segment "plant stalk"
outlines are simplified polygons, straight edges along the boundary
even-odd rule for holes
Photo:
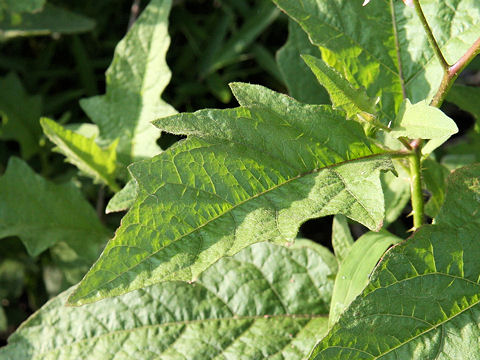
[[[409,159],[410,165],[411,196],[412,209],[413,221],[413,226],[412,230],[414,231],[423,225],[424,217],[424,202],[422,188],[421,165],[421,147],[419,143],[413,150]]]

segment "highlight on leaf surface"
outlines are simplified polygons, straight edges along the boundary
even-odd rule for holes
[[[264,241],[287,245],[294,241],[301,223],[311,218],[341,213],[376,231],[381,228],[384,215],[383,195],[379,176],[380,172],[393,169],[388,154],[371,143],[358,123],[346,120],[343,112],[333,110],[330,106],[301,104],[293,99],[260,86],[236,83],[232,87],[241,107],[223,110],[212,109],[175,115],[155,121],[155,125],[167,132],[188,135],[186,139],[154,158],[132,164],[129,168],[138,185],[137,199],[123,220],[114,238],[109,242],[100,258],[70,297],[69,302],[78,305],[117,295],[149,285],[170,280],[192,281],[220,258],[233,255],[247,246]]]
[[[335,258],[329,250],[308,240],[298,240],[290,249],[266,243],[256,244],[231,257],[220,260],[200,276],[194,283],[170,282],[140,289],[128,294],[80,307],[70,307],[63,305],[73,288],[51,300],[22,325],[9,339],[8,345],[0,350],[0,358],[22,360],[133,359],[199,359],[230,358],[254,359],[278,357],[291,360],[302,359],[327,330],[328,310],[336,267]]]

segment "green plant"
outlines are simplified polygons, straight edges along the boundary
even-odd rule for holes
[[[178,113],[160,97],[171,76],[165,60],[169,39],[167,29],[171,0],[152,0],[117,48],[107,75],[106,95],[84,98],[80,104],[94,124],[60,124],[46,118],[39,120],[44,133],[82,174],[113,192],[106,212],[129,210],[98,258],[79,282],[110,234],[108,225],[102,224],[74,184],[54,184],[35,174],[23,160],[12,157],[0,181],[0,237],[19,236],[31,257],[48,250],[68,285],[78,283],[52,299],[18,328],[0,354],[5,359],[145,358],[188,359],[223,358],[274,359],[479,358],[480,245],[478,241],[480,204],[480,166],[478,162],[478,125],[455,144],[442,145],[459,130],[455,122],[439,109],[446,98],[480,118],[474,97],[478,89],[452,84],[480,51],[480,4],[473,0],[431,1],[412,0],[412,8],[399,1],[373,1],[365,9],[359,0],[273,0],[289,17],[289,39],[277,55],[278,68],[273,71],[285,84],[293,98],[259,85],[235,82],[229,85],[240,106],[227,109],[205,109],[190,113]],[[210,57],[200,67],[206,77],[232,61],[256,35],[245,29],[224,46],[232,51],[219,55],[218,43],[209,50]],[[299,236],[299,226],[307,220],[333,214],[331,250]],[[25,158],[39,151],[36,113],[20,115],[34,132],[33,138],[19,139]],[[166,149],[156,144],[166,133],[187,137]],[[402,210],[410,207],[413,224],[409,238],[403,230]],[[259,14],[277,16],[277,10],[261,2]],[[355,239],[350,228],[360,229],[360,223],[368,229]],[[18,95],[35,105],[18,84]],[[266,19],[253,33],[269,23]],[[7,80],[19,83],[12,74]]]

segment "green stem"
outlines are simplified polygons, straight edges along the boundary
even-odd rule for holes
[[[422,188],[421,165],[421,147],[419,143],[411,154],[409,161],[410,161],[410,170],[411,192],[411,197],[413,220],[413,231],[417,230],[417,229],[423,225],[424,215],[424,202]]]
[[[450,66],[447,62],[438,44],[428,23],[426,19],[420,4],[418,0],[412,0],[417,14],[423,26],[429,42],[431,46],[442,66],[446,73]]]

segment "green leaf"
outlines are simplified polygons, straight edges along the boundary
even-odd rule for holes
[[[39,149],[39,140],[42,133],[39,121],[41,113],[42,104],[40,96],[31,96],[27,93],[19,79],[15,73],[10,73],[0,80],[0,112],[2,119],[2,125],[0,128],[0,138],[4,140],[14,140],[19,143],[22,157],[28,159],[36,153]]]
[[[434,54],[414,9],[404,5],[401,1],[388,0],[375,2],[366,7],[362,7],[362,1],[344,0],[273,0],[276,4],[292,18],[299,23],[308,34],[312,42],[320,48],[323,60],[330,66],[334,68],[356,87],[362,86],[372,98],[380,97],[379,107],[381,117],[385,119],[385,124],[393,120],[404,98],[408,98],[415,102],[431,99],[439,87],[443,74],[443,69]],[[449,63],[453,63],[477,40],[480,29],[480,3],[472,0],[455,0],[450,2],[440,1],[422,1],[422,7],[441,49]]]
[[[76,187],[70,183],[58,185],[49,182],[33,172],[21,159],[11,157],[6,172],[0,179],[0,238],[10,236],[19,236],[31,256],[36,256],[48,248],[59,242],[66,242],[85,258],[95,258],[98,254],[99,246],[103,245],[109,234],[99,221],[94,211]]]
[[[390,134],[396,138],[403,137],[407,137],[411,139],[415,139],[419,138],[424,139],[447,139],[452,135],[458,132],[458,128],[453,120],[446,115],[439,109],[429,105],[424,100],[413,105],[406,99],[402,105],[394,125]]]
[[[473,115],[476,121],[476,125],[475,127],[477,132],[480,132],[480,88],[478,87],[466,86],[458,85],[454,85],[450,90],[447,96],[447,101],[454,103],[456,105],[463,110],[468,112]]]
[[[396,174],[389,172],[381,173],[382,188],[383,190],[385,201],[385,211],[384,228],[396,221],[409,201],[410,199],[410,177],[408,172],[399,162],[394,160],[393,162]]]
[[[88,138],[67,129],[66,129],[52,120],[47,118],[41,118],[40,123],[46,136],[54,143],[58,146],[54,150],[66,156],[66,160],[76,166],[82,172],[93,179],[95,183],[102,183],[108,185],[112,191],[117,192],[120,190],[115,181],[116,161],[116,148],[118,141],[113,143],[106,149],[102,149],[95,143],[94,138]]]
[[[8,326],[8,320],[6,316],[5,312],[2,306],[0,304],[0,332],[3,332],[7,330]]]
[[[151,121],[159,117],[175,113],[174,109],[160,98],[163,91],[170,79],[171,74],[165,60],[165,56],[170,42],[167,30],[168,26],[168,17],[171,5],[171,0],[152,0],[122,41],[117,46],[112,63],[106,73],[106,94],[81,100],[80,105],[90,118],[99,126],[101,139],[110,144],[119,138],[119,144],[117,148],[119,161],[125,166],[138,159],[148,158],[161,152],[160,147],[155,143],[161,132],[152,125]]]
[[[364,89],[359,89],[354,87],[339,73],[333,68],[329,66],[322,60],[313,56],[307,55],[302,55],[302,57],[305,62],[310,68],[322,86],[324,86],[328,93],[329,93],[330,99],[334,107],[344,110],[347,114],[347,118],[355,118],[357,114],[365,112],[369,114],[375,114],[375,99],[368,97]]]
[[[339,317],[350,304],[362,291],[367,285],[369,281],[369,277],[378,261],[389,247],[402,241],[402,239],[395,236],[387,231],[382,229],[379,233],[369,232],[365,234],[355,241],[349,252],[340,265],[338,273],[336,277],[332,298],[329,316],[329,328],[338,321]]]
[[[124,187],[111,198],[107,205],[106,209],[106,213],[117,212],[127,210],[132,206],[137,196],[138,190],[138,186],[135,179],[131,179]]]
[[[29,12],[33,12],[41,10],[45,4],[46,0],[0,0],[0,9],[9,12],[16,13]],[[1,10],[0,13],[1,15]]]
[[[346,217],[342,215],[335,215],[333,219],[332,228],[332,246],[334,250],[337,260],[341,264],[348,254],[354,242],[354,240],[351,234]]]
[[[282,74],[290,95],[301,102],[312,104],[329,104],[328,92],[320,85],[306,64],[301,58],[300,54],[308,54],[316,56],[322,56],[317,47],[312,45],[307,36],[300,26],[292,20],[289,20],[288,31],[289,31],[287,41],[281,49],[277,52],[276,56],[279,69]]]
[[[77,308],[64,306],[70,290],[51,300],[26,322],[9,338],[8,345],[0,350],[0,358],[20,360],[88,359],[215,359],[304,359],[305,355],[325,332],[327,327],[327,315],[333,282],[330,278],[336,273],[336,261],[328,250],[303,239],[300,244],[289,249],[265,243],[254,245],[230,258],[222,259],[200,276],[195,283],[171,282],[146,288],[124,295]]]
[[[95,25],[94,21],[86,17],[55,6],[50,4],[46,4],[42,11],[30,13],[22,13],[19,21],[13,20],[8,16],[4,17],[0,22],[0,41],[4,41],[19,36],[32,36],[47,35],[57,33],[71,34],[85,32],[93,29]]]
[[[426,159],[422,164],[422,176],[426,188],[431,193],[431,197],[425,205],[425,213],[432,218],[437,216],[443,204],[445,197],[446,180],[449,174],[450,173],[446,167],[431,159]]]
[[[449,176],[445,202],[434,224],[421,227],[411,238],[389,251],[372,276],[370,283],[363,292],[344,313],[325,338],[316,347],[310,359],[377,359],[381,358],[404,359],[474,359],[480,357],[480,350],[477,344],[480,337],[479,319],[480,315],[480,268],[477,263],[480,253],[480,243],[477,236],[480,231],[480,164],[456,170]]]
[[[371,144],[358,123],[345,120],[343,113],[321,105],[316,106],[302,104],[289,97],[255,85],[235,83],[231,86],[242,107],[223,110],[210,109],[176,115],[155,121],[155,125],[168,132],[188,135],[188,139],[181,141],[157,157],[132,164],[129,168],[138,185],[138,195],[134,205],[123,219],[114,239],[108,243],[101,257],[70,298],[71,304],[81,304],[120,294],[152,284],[172,280],[191,281],[220,258],[233,255],[253,243],[264,241],[287,244],[294,241],[301,223],[308,219],[340,212],[372,229],[381,229],[383,217],[383,198],[379,176],[379,171],[391,169],[391,162],[383,151]]]

